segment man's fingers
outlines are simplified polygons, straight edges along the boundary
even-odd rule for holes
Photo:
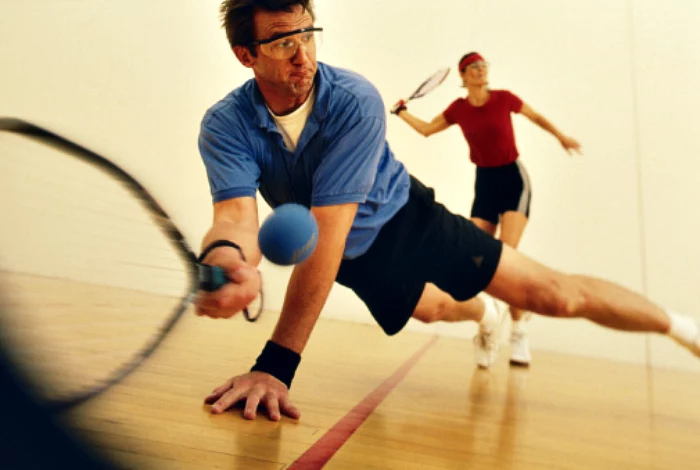
[[[231,279],[236,283],[238,288],[235,292],[235,297],[232,297],[232,300],[238,303],[244,303],[246,306],[256,298],[261,289],[261,282],[262,282],[259,271],[255,268],[249,267],[241,268],[231,275]]]
[[[297,420],[301,414],[297,408],[290,402],[286,387],[280,382],[267,374],[256,372],[250,372],[241,376],[234,377],[225,382],[222,386],[215,388],[205,399],[206,403],[212,404],[211,413],[216,414],[222,413],[234,406],[243,406],[243,417],[248,420],[256,419],[258,406],[262,405],[267,409],[267,413],[271,421],[279,421],[283,414]]]
[[[235,293],[233,297],[228,293],[224,291],[216,294],[216,298],[211,294],[199,294],[196,303],[196,314],[200,316],[207,316],[213,318],[229,318],[233,316],[244,309],[250,302],[236,298]],[[226,290],[227,286],[221,288]]]
[[[241,266],[234,270],[231,270],[227,272],[228,275],[232,281],[238,284],[244,284],[247,282],[255,282],[257,277],[259,276],[259,272],[256,268],[249,266]]]
[[[222,395],[214,404],[211,409],[211,412],[215,414],[219,414],[224,412],[228,409],[234,405],[242,398],[243,398],[247,390],[243,389],[239,389],[233,388],[227,392]]]
[[[288,396],[282,396],[279,400],[279,404],[282,413],[291,418],[295,419],[299,419],[301,415],[300,411],[292,404]]]
[[[259,393],[252,393],[248,395],[243,414],[244,419],[253,420],[256,418],[256,413],[261,397]]]
[[[222,385],[214,389],[205,399],[205,403],[211,404],[224,394],[224,393],[232,388],[233,379],[229,379]]]
[[[208,316],[213,318],[217,318],[218,316],[219,310],[213,308],[200,305],[196,305],[196,314],[199,316]]]
[[[240,279],[242,283],[233,282],[225,285],[215,292],[199,292],[196,299],[196,313],[201,316],[204,315],[214,318],[229,318],[241,311],[251,303],[259,295],[260,285],[260,281],[248,276],[259,276],[256,269],[250,269],[252,273],[245,274]]]
[[[211,318],[217,319],[222,318],[230,318],[242,310],[234,310],[215,308],[207,308],[197,307],[196,312],[197,316],[207,316]]]
[[[279,421],[281,416],[280,415],[280,409],[279,402],[277,396],[271,395],[269,392],[263,399],[263,403],[267,409],[268,415],[271,421]]]

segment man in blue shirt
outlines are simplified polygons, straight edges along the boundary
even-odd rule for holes
[[[224,268],[231,282],[218,291],[197,296],[197,314],[228,319],[255,299],[262,283],[256,268],[262,258],[257,242],[258,222],[256,191],[273,207],[288,201],[309,206],[319,225],[318,243],[312,255],[294,268],[276,329],[250,372],[229,379],[205,398],[216,414],[245,399],[244,418],[254,419],[259,404],[263,404],[274,421],[284,414],[297,419],[301,414],[290,401],[288,391],[303,350],[335,280],[355,291],[387,334],[397,334],[411,317],[425,322],[474,320],[480,325],[476,340],[478,365],[488,367],[495,359],[498,326],[503,316],[489,298],[475,297],[482,290],[519,308],[555,317],[582,317],[615,329],[665,333],[700,356],[700,331],[691,319],[662,309],[642,297],[604,280],[558,273],[501,244],[461,216],[453,214],[434,200],[434,192],[412,177],[394,157],[385,139],[385,111],[379,92],[358,74],[315,62],[321,29],[315,27],[311,0],[225,0],[220,8],[229,41],[238,60],[255,73],[253,78],[207,111],[201,127],[200,150],[206,167],[214,202],[214,223],[202,241],[202,261]]]
[[[353,258],[365,253],[382,227],[408,200],[409,176],[403,165],[396,161],[385,139],[385,111],[379,93],[369,82],[353,72],[318,64],[316,84],[314,91],[315,104],[308,114],[300,136],[291,150],[284,140],[284,128],[276,123],[256,82],[252,80],[235,90],[208,111],[202,123],[200,149],[207,168],[214,203],[240,197],[255,198],[257,189],[271,207],[292,201],[311,207],[357,203],[359,207],[348,237],[344,254],[345,258]]]

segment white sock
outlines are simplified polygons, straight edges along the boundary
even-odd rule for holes
[[[698,326],[694,320],[689,317],[682,315],[672,311],[665,312],[669,315],[671,325],[668,334],[671,338],[682,344],[687,346],[691,345],[697,341],[700,335],[700,331],[698,330]]]
[[[494,299],[481,296],[485,306],[484,312],[482,318],[480,322],[480,329],[487,331],[492,331],[496,326],[498,322],[499,318],[499,314],[497,309],[495,303]]]
[[[511,332],[515,334],[526,334],[525,321],[521,320],[516,321],[514,320],[513,319],[511,328]]]

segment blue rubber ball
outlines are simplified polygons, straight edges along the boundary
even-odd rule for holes
[[[258,236],[259,246],[264,256],[274,264],[283,265],[291,265],[299,263],[307,259],[314,250],[318,239],[318,226],[314,216],[305,206],[293,203],[288,203],[279,206],[265,219],[260,228]]]

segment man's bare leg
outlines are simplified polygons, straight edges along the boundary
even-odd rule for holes
[[[413,318],[426,323],[438,321],[454,322],[465,321],[474,321],[478,323],[482,321],[486,312],[486,306],[484,300],[479,297],[475,297],[466,301],[458,301],[443,291],[433,284],[428,283],[425,287],[423,293],[413,314]],[[486,318],[487,322],[491,319]]]
[[[692,350],[696,355],[700,355],[700,334],[696,323],[687,317],[666,311],[643,296],[614,283],[593,277],[578,275],[568,275],[549,268],[504,245],[501,259],[494,277],[486,290],[491,295],[517,307],[548,316],[566,318],[582,317],[607,327],[625,331],[652,332],[667,334],[680,343]]]
[[[499,346],[500,327],[504,316],[499,310],[494,299],[486,296],[479,296],[463,302],[457,301],[448,294],[442,291],[433,284],[426,284],[424,291],[414,312],[413,317],[426,323],[441,321],[453,322],[471,320],[479,323],[479,332],[474,340],[476,348],[475,355],[477,364],[484,369],[491,366],[495,360]]]

